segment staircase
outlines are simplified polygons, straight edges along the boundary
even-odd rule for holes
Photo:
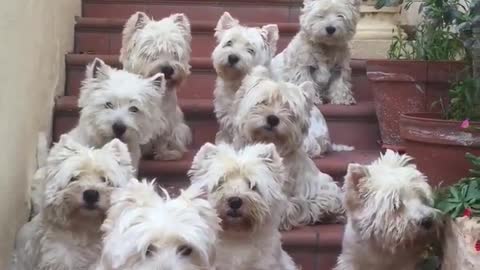
[[[192,49],[192,74],[184,85],[178,92],[179,100],[187,121],[193,132],[193,142],[187,155],[180,161],[163,161],[141,160],[139,172],[142,177],[156,178],[159,183],[172,191],[189,184],[186,174],[196,150],[206,142],[213,142],[217,127],[213,111],[213,90],[216,75],[210,59],[210,55],[215,45],[213,30],[218,19],[224,11],[228,11],[243,23],[251,26],[278,23],[280,31],[279,51],[283,50],[298,29],[298,19],[302,0],[264,0],[260,1],[244,0],[83,0],[82,17],[78,18],[75,28],[75,48],[73,53],[66,55],[66,79],[65,94],[56,100],[53,129],[54,140],[75,126],[78,119],[77,97],[79,92],[80,83],[84,76],[85,65],[98,56],[110,65],[120,67],[118,56],[121,45],[121,31],[126,18],[137,11],[143,11],[157,19],[176,13],[184,13],[191,19],[193,40]],[[367,80],[364,60],[352,60],[352,79],[358,104],[353,106],[324,105],[320,108],[327,120],[332,138],[334,142],[356,146],[356,151],[332,153],[314,161],[322,171],[331,175],[337,180],[341,182],[349,162],[368,163],[377,158],[381,149],[378,143],[379,134],[372,96]],[[341,247],[343,225],[316,225],[297,229],[283,234],[284,247],[304,270],[329,270],[334,266]]]

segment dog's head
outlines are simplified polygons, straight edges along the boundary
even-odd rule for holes
[[[134,173],[131,163],[131,158],[127,146],[116,138],[99,149],[89,148],[79,144],[67,135],[63,135],[60,140],[51,150],[47,162],[45,192],[43,200],[42,211],[51,222],[64,226],[76,226],[80,228],[87,223],[102,222],[110,203],[110,194],[116,188],[126,185]]]
[[[166,191],[162,189],[161,195],[156,193],[155,183],[140,182],[133,178],[126,188],[116,190],[112,195],[112,204],[101,230],[105,233],[103,251],[101,262],[105,269],[128,270],[132,269],[145,270],[155,269],[162,270],[178,269],[183,270],[190,270],[211,269],[214,262],[215,248],[220,221],[214,209],[207,200],[203,199],[204,191],[192,187],[183,192],[178,198],[171,199]]]
[[[129,18],[124,27],[120,60],[126,70],[145,76],[150,76],[156,73],[160,72],[164,74],[168,86],[178,86],[190,73],[190,65],[189,65],[191,50],[190,44],[192,40],[189,19],[183,14],[174,14],[161,20],[157,21],[150,19],[144,12],[137,12]]]
[[[359,8],[361,0],[304,0],[304,5],[300,19],[301,28],[313,42],[328,45],[346,44],[352,39],[356,31],[356,26],[360,18],[360,12]]]
[[[202,187],[207,189],[210,202],[214,205],[222,221],[222,227],[226,233],[252,233],[266,226],[277,228],[285,200],[285,196],[282,191],[282,186],[287,176],[282,161],[273,144],[259,144],[247,146],[237,151],[231,146],[224,144],[214,145],[207,142],[198,152],[194,159],[189,173],[193,185]]]
[[[221,77],[230,80],[240,80],[254,67],[258,65],[268,66],[276,51],[277,43],[279,37],[278,26],[273,24],[267,25],[260,28],[256,27],[248,27],[240,25],[238,20],[234,18],[226,11],[219,20],[215,29],[215,36],[217,40],[217,45],[212,54],[213,63],[217,73]]]
[[[165,82],[164,75],[159,73],[147,78],[122,70],[112,68],[99,59],[95,59],[92,63],[87,66],[86,78],[82,83],[79,101],[81,111],[80,122],[86,125],[87,132],[101,137],[106,141],[116,138],[126,142],[146,143],[152,138],[155,132],[166,129],[167,123],[163,112],[158,105],[163,97],[165,89]]]
[[[245,77],[240,88],[236,94],[233,107],[235,112],[234,127],[236,129],[234,141],[241,145],[258,142],[274,143],[282,156],[297,150],[302,146],[304,137],[308,134],[310,113],[313,105],[314,95],[314,90],[312,85],[309,81],[298,86],[284,82],[276,82],[268,77],[268,71],[265,67],[257,66],[250,74]]]
[[[410,164],[411,157],[387,150],[387,152],[371,165],[365,166],[357,164],[350,164],[345,179],[345,205],[349,221],[363,239],[368,239],[384,249],[394,251],[400,249],[422,246],[426,240],[435,236],[441,222],[439,213],[433,206],[434,201],[432,191],[425,176],[417,170],[415,165]]]

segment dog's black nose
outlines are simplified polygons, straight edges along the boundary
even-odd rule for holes
[[[234,209],[238,209],[242,206],[242,202],[243,203],[241,198],[237,197],[232,197],[228,199],[228,203],[230,207],[230,208]]]
[[[116,138],[121,138],[126,131],[127,128],[123,123],[117,122],[115,123],[114,123],[112,127],[114,134]]]
[[[272,127],[276,127],[279,123],[280,121],[278,117],[274,115],[270,115],[268,116],[267,117],[267,123]]]
[[[163,66],[161,69],[161,71],[164,75],[167,80],[172,78],[172,77],[174,73],[174,69],[170,66]]]
[[[239,62],[240,59],[239,58],[237,55],[232,54],[228,56],[228,61],[230,65],[234,65]]]
[[[336,28],[332,26],[328,26],[327,28],[326,26],[326,32],[330,35],[332,35],[334,32],[335,34]]]
[[[94,190],[87,190],[83,192],[83,199],[88,205],[92,205],[98,202],[99,200],[99,196],[100,196],[98,191]]]
[[[429,229],[433,226],[433,218],[431,217],[425,217],[427,218],[423,218],[420,222],[420,224],[423,228],[428,230]]]

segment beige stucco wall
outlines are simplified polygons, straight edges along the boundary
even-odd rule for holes
[[[56,94],[61,94],[64,88],[64,54],[73,48],[73,35],[74,17],[80,15],[80,0],[8,0],[0,2],[0,185],[0,269],[5,269],[12,250],[15,234],[19,226],[27,219],[27,188],[36,166],[35,152],[38,131],[50,131],[53,102]]]

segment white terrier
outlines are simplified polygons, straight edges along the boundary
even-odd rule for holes
[[[128,145],[131,154],[134,167],[137,168],[141,155],[140,145],[148,142],[155,135],[166,131],[168,126],[166,117],[157,104],[162,100],[165,90],[165,82],[164,75],[159,73],[149,78],[145,78],[129,72],[112,68],[97,58],[87,66],[86,78],[82,83],[82,87],[80,91],[79,104],[81,111],[78,125],[68,133],[79,143],[92,147],[100,147],[114,138],[118,138]]]
[[[243,79],[255,66],[260,65],[270,67],[270,62],[276,51],[279,34],[277,25],[272,24],[266,25],[261,28],[243,26],[226,11],[219,20],[215,29],[215,35],[218,44],[212,54],[213,63],[217,74],[216,86],[214,92],[214,97],[215,113],[220,127],[216,137],[216,143],[221,141],[228,142],[232,141],[231,106],[236,92],[239,88]]]
[[[87,269],[98,260],[101,249],[101,238],[100,227],[104,220],[106,212],[110,205],[110,194],[115,188],[125,186],[135,173],[131,163],[131,159],[127,146],[116,138],[99,149],[88,148],[74,141],[67,135],[63,135],[60,140],[52,149],[45,168],[46,172],[44,194],[40,212],[33,220],[23,226],[17,236],[13,268],[17,270],[40,270],[63,269],[70,270]]]
[[[207,187],[209,200],[215,207],[222,221],[223,230],[217,245],[216,270],[223,270],[235,269],[240,270],[268,270],[266,269],[292,270],[296,269],[294,262],[281,246],[281,236],[278,230],[282,213],[286,204],[286,198],[282,191],[283,185],[287,178],[287,174],[280,158],[273,144],[258,144],[246,147],[237,151],[231,146],[226,144],[215,145],[207,143],[199,151],[193,160],[192,167],[189,173],[194,186]]]
[[[215,257],[215,245],[220,227],[220,221],[214,208],[202,196],[204,192],[200,189],[190,188],[183,192],[175,199],[171,199],[165,190],[161,190],[165,198],[156,193],[155,183],[140,182],[133,178],[127,186],[112,193],[112,204],[102,229],[105,233],[103,250],[101,258],[96,270],[169,270],[173,269],[184,270],[204,270],[213,269]]]
[[[336,221],[343,221],[343,212],[340,189],[330,176],[319,171],[315,164],[302,147],[304,139],[309,129],[309,120],[313,102],[314,92],[310,82],[306,82],[299,86],[283,82],[276,82],[268,78],[268,70],[262,67],[257,67],[245,78],[241,87],[236,94],[233,110],[235,116],[234,121],[234,146],[239,147],[260,142],[274,143],[282,157],[288,173],[288,179],[284,189],[289,198],[289,205],[283,217],[281,229],[289,229],[294,226],[304,225],[332,219]]]
[[[335,270],[414,270],[425,247],[428,242],[435,238],[440,222],[438,211],[433,208],[433,194],[425,176],[410,163],[411,157],[395,153],[388,149],[386,153],[370,165],[364,166],[357,164],[350,164],[345,179],[345,204],[348,221],[344,237],[342,253],[339,258]]]
[[[128,19],[123,31],[122,47],[120,57],[120,61],[125,69],[131,72],[145,76],[151,76],[159,72],[163,73],[167,81],[167,89],[164,99],[157,106],[161,107],[168,121],[168,134],[157,137],[153,142],[154,158],[162,160],[179,160],[187,150],[187,146],[191,143],[192,139],[191,129],[185,124],[184,116],[177,102],[177,95],[176,91],[190,73],[191,33],[189,19],[183,14],[174,14],[159,21],[152,20],[144,12],[137,12]]]
[[[350,43],[356,31],[356,26],[360,17],[360,0],[304,0],[304,5],[300,18],[300,30],[283,52],[276,56],[272,62],[272,68],[277,77],[292,83],[299,84],[308,81],[314,83],[316,94],[316,103],[322,103],[326,100],[333,104],[352,104],[356,103],[351,90]]]

